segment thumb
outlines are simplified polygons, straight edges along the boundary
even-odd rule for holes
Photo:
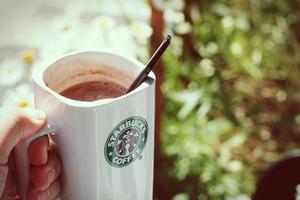
[[[8,158],[12,150],[18,143],[20,141],[29,137],[38,130],[44,125],[46,120],[46,116],[44,112],[38,110],[32,109],[28,110],[24,110],[17,108],[1,108],[0,111],[0,164],[5,164],[8,162]]]

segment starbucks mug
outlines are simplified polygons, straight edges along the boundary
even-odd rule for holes
[[[21,199],[26,200],[26,194],[29,184],[29,163],[27,157],[27,149],[30,143],[36,138],[50,133],[54,135],[57,151],[62,161],[63,171],[61,176],[62,192],[58,199],[69,200],[152,200],[154,151],[154,124],[155,92],[155,75],[151,72],[146,81],[133,91],[117,98],[104,99],[91,102],[77,101],[60,96],[59,92],[77,83],[103,79],[113,81],[124,86],[128,87],[134,78],[145,66],[136,60],[108,50],[98,50],[96,51],[82,51],[69,54],[41,65],[33,70],[33,79],[35,91],[35,108],[45,111],[48,117],[48,124],[32,137],[19,143],[15,149],[15,154],[17,165],[16,170],[19,178],[18,183],[18,188]]]

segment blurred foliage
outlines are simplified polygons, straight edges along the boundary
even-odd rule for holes
[[[252,194],[255,189],[255,183],[259,175],[266,166],[283,154],[298,147],[300,143],[300,36],[300,2],[292,0],[271,0],[261,1],[257,0],[203,1],[185,1],[185,8],[173,12],[184,12],[185,22],[174,24],[166,22],[166,33],[172,31],[174,35],[171,49],[165,57],[164,80],[162,88],[165,98],[164,103],[163,124],[161,137],[164,156],[163,169],[162,173],[168,173],[165,183],[174,188],[171,192],[175,199],[225,200],[234,199],[245,199]],[[180,182],[179,186],[170,182],[175,179]]]

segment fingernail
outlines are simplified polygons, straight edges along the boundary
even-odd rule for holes
[[[46,191],[39,191],[38,190],[37,195],[38,200],[47,200],[48,198],[48,192]]]
[[[55,170],[54,169],[50,169],[47,174],[48,176],[48,182],[50,183],[54,181],[56,177],[55,174]]]
[[[29,111],[29,115],[30,114],[33,119],[34,117],[34,120],[39,121],[40,121],[44,120],[46,116],[44,112],[39,110],[31,110],[33,111]]]

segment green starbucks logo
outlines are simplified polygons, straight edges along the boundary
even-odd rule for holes
[[[133,162],[139,157],[143,150],[145,146],[147,141],[148,131],[148,125],[146,120],[140,117],[135,116],[126,119],[119,123],[111,132],[106,142],[104,149],[105,157],[109,164],[115,167],[125,167]]]

